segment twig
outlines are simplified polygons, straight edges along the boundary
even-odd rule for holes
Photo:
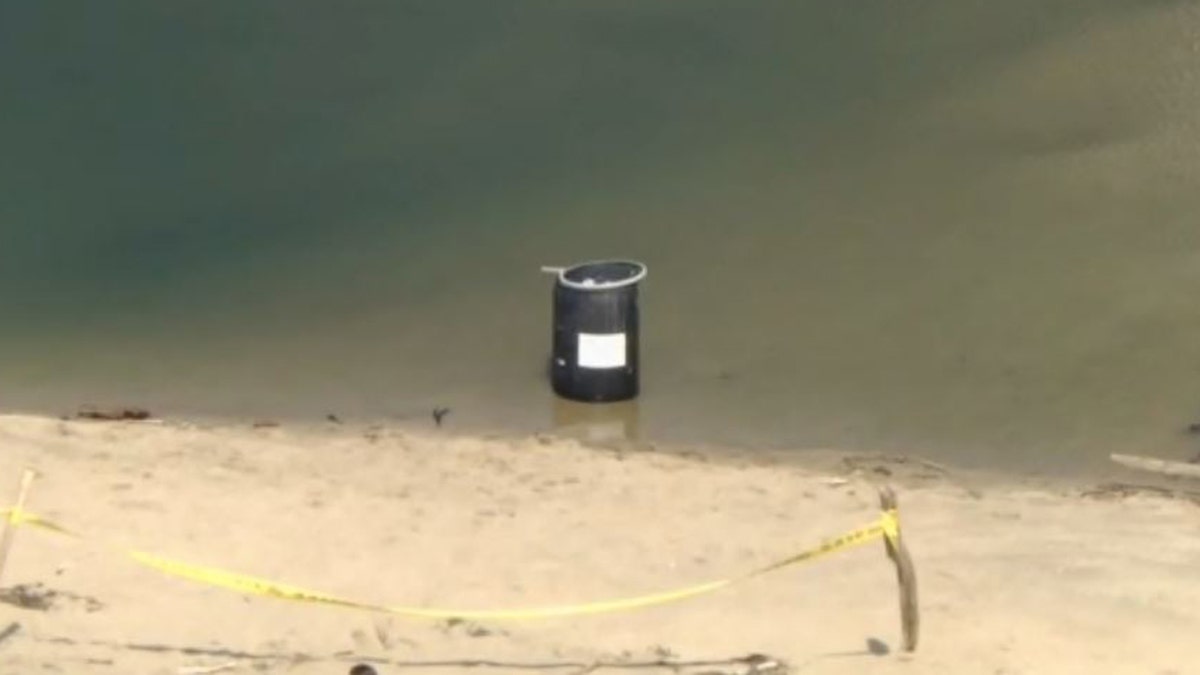
[[[138,643],[123,643],[95,640],[79,641],[63,637],[34,637],[35,641],[58,645],[77,646],[81,645],[98,646],[119,650],[218,657],[236,660],[256,661],[368,663],[402,669],[485,669],[547,671],[570,669],[611,670],[677,669],[742,665],[758,669],[769,665],[785,668],[784,661],[761,654],[753,654],[725,659],[699,660],[675,660],[666,658],[641,661],[620,660],[520,662],[478,659],[406,660],[356,656],[346,651],[326,656],[300,652],[291,653],[275,652],[250,652],[218,647],[196,647]]]
[[[439,407],[441,406],[433,408],[432,413],[432,417],[437,427],[441,427],[443,424],[443,420],[446,415],[451,412],[451,409],[447,407]]]
[[[178,675],[212,675],[210,674],[236,669],[238,664],[232,661],[227,663],[211,666],[203,666],[181,667],[177,670]]]
[[[1140,456],[1117,454],[1111,454],[1110,459],[1114,462],[1130,468],[1176,477],[1200,478],[1200,464],[1193,464]]]
[[[0,631],[0,643],[2,643],[17,633],[20,629],[20,624],[16,622],[12,622],[2,631]]]
[[[914,458],[914,461],[923,466],[947,474],[951,473],[951,469],[946,465],[931,460],[919,458]]]

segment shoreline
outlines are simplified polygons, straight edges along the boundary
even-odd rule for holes
[[[77,672],[173,673],[229,665],[231,672],[344,673],[352,661],[378,660],[378,672],[487,672],[461,665],[465,661],[647,664],[637,672],[756,673],[742,657],[763,653],[801,673],[910,673],[913,662],[929,673],[1064,672],[1184,672],[1191,659],[1190,639],[1200,627],[1200,509],[1191,501],[1152,494],[1086,494],[1085,488],[1008,480],[925,463],[841,453],[801,466],[793,453],[734,456],[704,449],[604,448],[555,437],[487,438],[437,430],[279,427],[207,426],[193,422],[89,422],[0,415],[0,490],[10,491],[26,466],[38,471],[28,510],[96,537],[79,543],[21,527],[0,585],[51,592],[45,610],[0,604],[0,624],[19,624],[0,644],[0,675],[54,666]],[[242,594],[160,574],[113,554],[112,544],[372,602],[420,607],[533,607],[650,593],[745,572],[870,522],[880,514],[874,489],[883,483],[898,486],[903,534],[915,560],[921,595],[923,641],[914,655],[901,654],[895,573],[877,541],[690,600],[631,612],[531,621],[427,621]],[[459,666],[389,669],[388,664],[451,661]],[[708,660],[725,665],[670,666]],[[579,665],[548,672],[579,673]]]
[[[333,411],[317,416],[299,413],[250,416],[166,412],[163,416],[151,409],[146,420],[82,420],[78,413],[91,407],[84,405],[64,414],[35,410],[0,410],[0,418],[18,418],[97,423],[139,423],[189,430],[224,431],[280,429],[298,433],[332,437],[360,435],[366,438],[382,433],[468,437],[513,444],[536,438],[541,442],[571,441],[598,451],[647,452],[683,457],[699,457],[711,462],[737,464],[763,462],[831,472],[846,471],[870,472],[878,466],[877,477],[886,478],[898,466],[898,478],[927,477],[930,471],[970,483],[989,486],[1040,486],[1050,489],[1083,489],[1110,482],[1134,482],[1154,488],[1169,487],[1173,481],[1107,464],[1035,469],[1026,467],[985,465],[923,455],[917,451],[877,450],[866,448],[804,447],[780,443],[759,446],[692,442],[624,435],[618,427],[619,416],[580,421],[549,428],[506,428],[493,424],[460,423],[450,407],[444,426],[432,413],[440,408],[387,415],[352,416]],[[117,406],[100,410],[141,410],[145,408]]]
[[[646,410],[625,402],[597,406],[557,400],[532,418],[508,421],[470,402],[436,398],[398,403],[390,413],[369,413],[349,407],[307,405],[300,409],[275,408],[241,411],[162,406],[148,400],[155,418],[166,424],[196,425],[206,428],[244,427],[263,421],[303,430],[393,428],[422,433],[428,431],[459,434],[492,439],[519,440],[526,437],[545,436],[577,439],[584,443],[606,447],[653,448],[660,451],[699,449],[709,456],[779,456],[790,463],[793,454],[803,466],[825,456],[856,455],[882,455],[925,460],[993,481],[1042,482],[1076,486],[1093,482],[1128,480],[1134,475],[1110,464],[1110,453],[1148,455],[1171,461],[1188,461],[1197,452],[1180,444],[1197,442],[1197,433],[1181,427],[1169,442],[1133,442],[1099,446],[1084,454],[1072,444],[1059,449],[1039,446],[1007,448],[971,445],[959,451],[940,438],[924,448],[920,443],[888,442],[805,443],[753,432],[754,439],[739,441],[689,432],[688,417],[676,420],[666,429],[647,425]],[[73,419],[86,404],[0,409],[0,414]],[[442,425],[435,425],[433,410],[446,410]],[[328,424],[325,419],[332,414],[342,424]],[[737,431],[729,437],[744,435]]]

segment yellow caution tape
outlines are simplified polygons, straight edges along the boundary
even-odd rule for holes
[[[130,550],[125,553],[142,565],[155,569],[166,574],[251,595],[257,595],[293,601],[381,611],[383,608],[277,582],[222,570],[190,564],[139,551]]]
[[[443,610],[408,607],[387,607],[386,612],[414,617],[438,619],[454,618],[484,620],[519,620],[568,617],[633,610],[671,603],[710,593],[780,569],[872,541],[883,536],[889,536],[889,531],[898,532],[897,517],[893,510],[883,514],[876,523],[854,530],[810,549],[736,577],[712,581],[663,592],[619,599],[580,604],[511,610]]]
[[[82,536],[21,509],[17,508],[0,509],[0,516],[4,517],[11,525],[16,526],[27,524],[43,529],[67,536],[82,538]]]
[[[899,535],[899,523],[897,511],[884,511],[876,522],[826,541],[815,547],[735,577],[711,581],[667,591],[626,598],[578,604],[505,610],[456,610],[370,604],[247,575],[183,562],[136,550],[117,549],[138,563],[165,574],[250,595],[264,596],[293,601],[358,609],[424,619],[522,620],[566,617],[625,611],[672,603],[710,593],[780,569],[869,542],[882,537],[895,542]],[[52,522],[16,509],[0,510],[13,525],[26,524],[67,536],[85,538],[79,534]]]

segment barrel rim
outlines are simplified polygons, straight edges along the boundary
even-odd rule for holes
[[[575,264],[569,267],[563,268],[558,271],[558,282],[563,286],[577,290],[592,291],[609,290],[637,284],[647,276],[648,272],[647,266],[639,261],[628,259],[605,259],[584,262]],[[589,284],[569,280],[566,275],[570,272],[583,267],[607,264],[622,264],[631,265],[637,267],[637,272],[628,278],[619,280]]]

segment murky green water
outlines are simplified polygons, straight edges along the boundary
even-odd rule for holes
[[[611,256],[636,257],[651,267],[643,292],[643,388],[636,416],[643,437],[754,445],[912,450],[968,463],[1036,468],[1096,465],[1112,450],[1182,457],[1195,450],[1181,429],[1200,415],[1200,122],[1200,11],[1196,3],[1107,0],[938,1],[905,3],[564,2],[314,3],[146,3],[83,7],[11,2],[0,8],[0,396],[6,409],[64,410],[86,401],[137,403],[185,414],[411,416],[445,404],[461,428],[545,429],[566,418],[543,377],[549,346],[549,283],[538,266]]]

